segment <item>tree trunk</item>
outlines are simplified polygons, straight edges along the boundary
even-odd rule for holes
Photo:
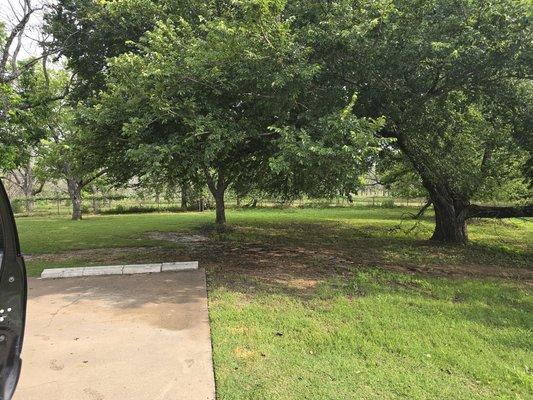
[[[466,216],[464,210],[456,210],[453,204],[447,204],[441,201],[442,202],[433,202],[435,213],[435,228],[431,240],[457,244],[466,244],[468,240],[466,221]]]
[[[217,170],[218,174],[216,182],[211,174],[207,168],[204,171],[208,186],[215,200],[216,216],[216,224],[218,229],[222,228],[226,225],[225,204],[225,192],[228,186],[228,182],[225,178],[223,171]]]
[[[23,192],[25,199],[25,209],[27,214],[31,214],[34,210],[34,198],[33,200],[34,192],[34,180],[32,171],[31,158],[30,158],[27,164],[20,170],[21,182],[20,186]]]
[[[184,210],[186,210],[188,206],[188,188],[186,183],[185,183],[181,185],[181,208]]]
[[[25,193],[25,205],[26,213],[28,214],[32,214],[34,210],[35,202],[32,194],[29,194]]]
[[[470,195],[455,192],[445,180],[437,178],[438,174],[430,170],[416,152],[416,146],[412,146],[408,141],[408,137],[395,126],[393,130],[380,132],[380,136],[386,138],[395,138],[400,149],[407,157],[422,180],[423,187],[427,190],[435,211],[435,229],[431,239],[437,241],[458,244],[466,244],[468,240],[467,227],[466,223],[469,218],[501,218],[524,217],[533,217],[533,204],[517,207],[495,207],[481,206],[470,204]],[[492,149],[487,147],[483,156],[481,171],[483,175],[492,156]]]
[[[99,213],[99,205],[98,201],[93,193],[92,203],[92,207],[94,215]]]
[[[466,221],[468,213],[469,201],[467,198],[458,196],[450,189],[446,182],[436,181],[433,174],[427,168],[418,158],[416,153],[408,142],[408,138],[404,135],[400,133],[394,133],[393,137],[397,139],[399,147],[408,158],[419,175],[433,205],[435,213],[435,227],[431,240],[436,241],[463,245],[467,243],[468,239]]]
[[[81,192],[82,186],[79,182],[74,179],[67,179],[67,183],[69,195],[72,203],[72,220],[82,220],[82,199]]]
[[[224,198],[225,190],[224,188],[219,188],[214,195],[215,199],[216,213],[216,224],[220,226],[221,226],[225,225],[226,221],[225,210],[225,202]]]
[[[422,176],[423,185],[428,191],[435,213],[435,227],[431,240],[448,243],[465,245],[468,241],[468,236],[466,222],[468,215],[468,208],[470,204],[468,199],[459,197],[452,192],[446,184],[434,182],[426,176]]]

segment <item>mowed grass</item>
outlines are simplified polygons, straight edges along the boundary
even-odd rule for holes
[[[357,273],[347,280],[332,279],[320,285],[313,296],[305,300],[296,297],[259,291],[252,295],[221,288],[211,293],[210,307],[215,353],[215,369],[221,399],[528,399],[532,394],[531,314],[533,305],[526,289],[511,284],[420,278],[369,270]]]
[[[415,209],[404,208],[386,209],[362,207],[354,208],[230,210],[227,218],[232,228],[225,234],[208,233],[210,240],[192,247],[148,238],[148,232],[210,232],[207,228],[214,216],[210,213],[149,214],[89,217],[79,223],[61,219],[20,218],[18,222],[23,252],[33,255],[50,255],[46,260],[27,261],[30,273],[36,276],[43,267],[92,265],[119,249],[118,259],[130,262],[158,261],[163,258],[196,258],[207,268],[210,312],[218,399],[281,399],[531,399],[533,392],[533,302],[531,298],[531,280],[533,265],[533,222],[523,220],[473,221],[469,228],[472,244],[466,247],[438,246],[427,242],[432,226],[431,215],[416,223],[405,217]],[[54,255],[72,253],[71,259],[54,262]],[[143,256],[132,250],[144,246]]]
[[[416,209],[404,208],[385,209],[367,207],[353,208],[338,208],[318,209],[244,209],[227,211],[230,226],[243,228],[231,236],[235,239],[276,241],[282,243],[307,244],[311,243],[326,244],[339,239],[354,241],[361,239],[376,239],[391,243],[401,243],[407,247],[419,245],[418,241],[427,239],[431,234],[433,222],[430,216],[416,223],[407,218]],[[72,221],[67,218],[41,217],[37,218],[25,217],[17,220],[23,253],[32,254],[54,253],[85,249],[133,246],[151,246],[157,243],[146,238],[145,233],[154,231],[171,232],[195,230],[211,223],[215,217],[212,212],[190,212],[182,213],[138,214],[95,216],[86,216],[83,221]],[[492,252],[496,258],[499,254],[530,255],[533,251],[533,225],[531,221],[515,219],[502,221],[488,220],[470,222],[469,229],[472,244],[465,252],[481,247]],[[459,248],[459,254],[467,254]],[[452,253],[457,253],[455,246]]]

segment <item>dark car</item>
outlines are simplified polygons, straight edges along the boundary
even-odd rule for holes
[[[20,356],[22,348],[25,322],[27,291],[26,271],[23,259],[21,255],[17,231],[13,214],[5,188],[0,181],[0,308],[0,400],[10,400],[15,390],[21,370],[21,360]]]

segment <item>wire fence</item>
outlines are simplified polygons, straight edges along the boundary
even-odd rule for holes
[[[215,204],[213,198],[205,197],[189,201],[186,210],[182,208],[181,197],[169,198],[163,198],[155,196],[142,197],[132,196],[85,196],[82,202],[82,213],[87,214],[113,214],[153,212],[203,211],[213,209]],[[302,198],[288,202],[270,198],[250,198],[238,199],[233,196],[228,196],[226,203],[226,208],[272,208],[297,207],[301,208],[344,207],[378,207],[391,208],[399,206],[420,207],[426,202],[424,198],[404,198],[388,196],[353,196],[349,198],[343,196],[325,199],[314,199]],[[22,216],[26,215],[45,216],[62,216],[72,214],[72,203],[69,197],[37,197],[32,199],[16,198],[11,200],[15,214]]]

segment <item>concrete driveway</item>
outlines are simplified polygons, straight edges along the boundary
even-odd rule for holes
[[[22,357],[24,368],[14,400],[213,400],[215,396],[210,334],[206,295],[205,272],[201,269],[196,271],[162,273],[146,275],[94,277],[47,280],[30,279],[26,335]]]

